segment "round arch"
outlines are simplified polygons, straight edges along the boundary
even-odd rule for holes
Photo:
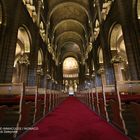
[[[38,52],[38,65],[40,65],[40,67],[43,63],[43,54],[42,49],[39,49]]]
[[[114,69],[118,69],[118,70],[114,70],[117,72],[118,71],[118,73],[115,73],[115,74],[118,79],[116,80],[125,80],[129,79],[129,72],[128,63],[126,50],[125,43],[123,36],[123,31],[121,26],[122,25],[118,23],[114,23],[111,28],[110,34],[110,38],[109,41],[112,58],[111,62],[113,63],[117,63],[119,65],[115,68],[115,64],[114,67]]]
[[[57,36],[55,41],[56,43],[54,44],[58,44],[57,43],[59,39],[67,34],[73,34],[77,36],[82,40],[82,41],[84,45],[84,40],[82,36],[78,33],[74,31],[66,31],[62,33]]]
[[[73,57],[69,57],[71,56],[67,57],[63,60],[63,76],[66,77],[72,77],[70,78],[74,77],[78,77],[79,67],[77,60]]]
[[[77,7],[81,7],[79,8],[81,9],[85,12],[89,19],[89,17],[88,10],[83,6],[80,4],[76,2],[64,2],[60,3],[53,7],[49,12],[49,21],[52,15],[57,9],[62,7],[66,5],[73,5]]]
[[[140,0],[137,0],[137,17],[139,21],[140,19]]]
[[[73,52],[69,52],[67,53],[63,56],[63,57],[61,61],[63,62],[66,58],[71,57],[73,57],[78,63],[79,61],[78,62],[78,57],[75,53],[74,55]]]
[[[29,54],[30,53],[31,41],[31,37],[27,27],[24,25],[22,27],[21,25],[18,29],[17,36],[17,40],[15,52],[15,56],[14,67],[16,66],[17,62],[21,55],[25,54],[23,53]]]
[[[20,39],[20,44],[21,42],[24,47],[24,52],[26,53],[30,53],[30,50],[32,42],[30,33],[28,29],[24,24],[23,26],[21,26],[19,27],[17,37],[19,41]]]
[[[123,32],[122,28],[120,24],[116,23],[117,24],[113,24],[112,28],[111,26],[110,36],[110,40],[109,38],[110,44],[109,42],[110,46],[110,49],[113,54],[111,55],[114,55],[114,53],[119,53],[124,56],[126,60],[127,59],[126,48],[125,49],[125,44],[123,36]]]
[[[1,0],[0,3],[0,25],[6,25],[6,15],[5,10],[6,12],[5,8],[5,4],[3,0]]]
[[[62,20],[55,26],[54,26],[53,30],[53,34],[54,34],[58,27],[65,23],[66,22],[72,22],[78,24],[84,31],[86,35],[87,31],[85,27],[80,21],[70,18],[67,19]]]
[[[28,69],[28,65],[30,64],[29,60],[29,56],[31,43],[31,37],[27,27],[24,25],[23,25],[19,27],[17,33],[17,39],[15,51],[15,57],[13,69],[13,73],[12,82],[25,82],[26,84]]]
[[[98,59],[99,64],[103,64],[104,63],[103,56],[103,50],[100,46],[98,50],[98,55],[99,61]]]
[[[0,0],[0,2],[0,26],[3,22],[3,15],[2,4]]]

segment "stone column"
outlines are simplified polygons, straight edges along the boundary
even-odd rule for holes
[[[4,4],[5,8],[4,7],[7,16],[6,29],[3,33],[1,37],[0,46],[2,52],[0,56],[0,82],[3,83],[7,83],[12,82],[13,70],[14,61],[15,57],[15,53],[17,38],[17,34],[19,23],[22,3],[23,2],[19,0],[15,0],[13,1],[7,1],[6,4],[4,0],[5,6]]]
[[[20,70],[19,73],[20,71],[19,76],[19,82],[24,82],[26,86],[27,78],[28,65],[30,64],[27,54],[23,54],[23,56],[21,56],[21,57],[18,62],[19,62],[19,66]]]
[[[99,0],[96,0],[95,2],[98,16],[99,22],[100,32],[99,37],[100,35],[100,43],[101,47],[103,50],[104,67],[105,68],[106,82],[108,84],[113,84],[114,82],[114,75],[113,68],[110,62],[111,58],[111,55],[107,40],[107,37],[106,39],[104,28],[102,24],[103,20],[102,22],[101,10]]]
[[[104,72],[105,72],[103,64],[100,64],[100,66],[98,72],[98,73],[101,77],[102,85],[106,85],[106,76]]]
[[[123,57],[118,54],[117,54],[112,58],[111,63],[113,64],[115,73],[115,81],[123,81],[123,79],[121,70],[120,66],[121,68],[121,63],[125,61]]]
[[[38,54],[39,42],[39,36],[40,38],[39,31],[40,21],[41,11],[41,7],[42,3],[41,0],[38,0],[37,16],[37,22],[36,20],[37,28],[36,35],[36,39],[35,46],[36,44],[31,60],[31,64],[29,68],[28,77],[28,85],[31,86],[37,85],[37,60],[38,56],[37,58]]]
[[[44,85],[42,85],[44,81],[42,81],[43,79],[42,78],[44,74],[42,67],[42,65],[41,65],[37,67],[37,83],[38,87],[42,87]]]
[[[130,10],[132,7],[132,1],[130,0],[125,1],[121,0],[116,0],[117,8],[118,10],[118,14],[122,27],[124,38],[126,49],[128,61],[129,71],[130,69],[131,80],[139,80],[140,78],[140,47],[138,39],[137,41],[137,36],[136,32],[134,28],[132,28],[134,23],[133,21],[132,10]]]

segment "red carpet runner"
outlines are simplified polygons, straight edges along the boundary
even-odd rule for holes
[[[61,104],[51,113],[45,118],[40,122],[36,126],[40,129],[38,130],[34,130],[29,132],[21,138],[19,139],[22,140],[71,140],[128,140],[128,138],[124,136],[118,131],[99,117],[87,107],[77,99],[74,97],[70,97],[67,99]]]

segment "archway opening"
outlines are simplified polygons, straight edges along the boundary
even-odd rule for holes
[[[13,73],[12,82],[25,82],[26,84],[28,70],[28,66],[30,62],[29,61],[30,45],[31,43],[29,34],[26,29],[27,28],[21,27],[19,27],[17,35],[17,40],[15,52],[15,57],[13,69]]]
[[[127,80],[129,79],[129,75],[128,62],[126,50],[123,34],[122,28],[120,24],[116,24],[113,28],[111,33],[110,40],[110,46],[112,57],[112,61],[110,62],[115,63],[117,64],[118,62],[119,71],[117,72],[120,72],[115,74],[118,75],[119,80],[124,81],[122,80]]]
[[[78,91],[77,90],[78,79],[79,67],[77,60],[73,57],[68,57],[64,59],[63,64],[63,76],[65,88],[65,91],[69,93],[69,95],[74,95],[74,92]]]
[[[2,10],[2,5],[0,1],[0,26],[1,26],[3,22],[2,17],[2,13],[3,15]]]
[[[140,0],[138,0],[137,3],[137,15],[139,21],[140,19]]]

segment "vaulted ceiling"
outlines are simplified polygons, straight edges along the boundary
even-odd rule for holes
[[[89,5],[89,1],[87,0],[49,0],[47,1],[48,9],[48,13],[49,33],[49,40],[52,48],[55,53],[58,62],[62,62],[65,58],[70,56],[76,58],[79,62],[83,60],[85,56],[84,57],[88,44],[89,44],[90,32],[90,28]]]

